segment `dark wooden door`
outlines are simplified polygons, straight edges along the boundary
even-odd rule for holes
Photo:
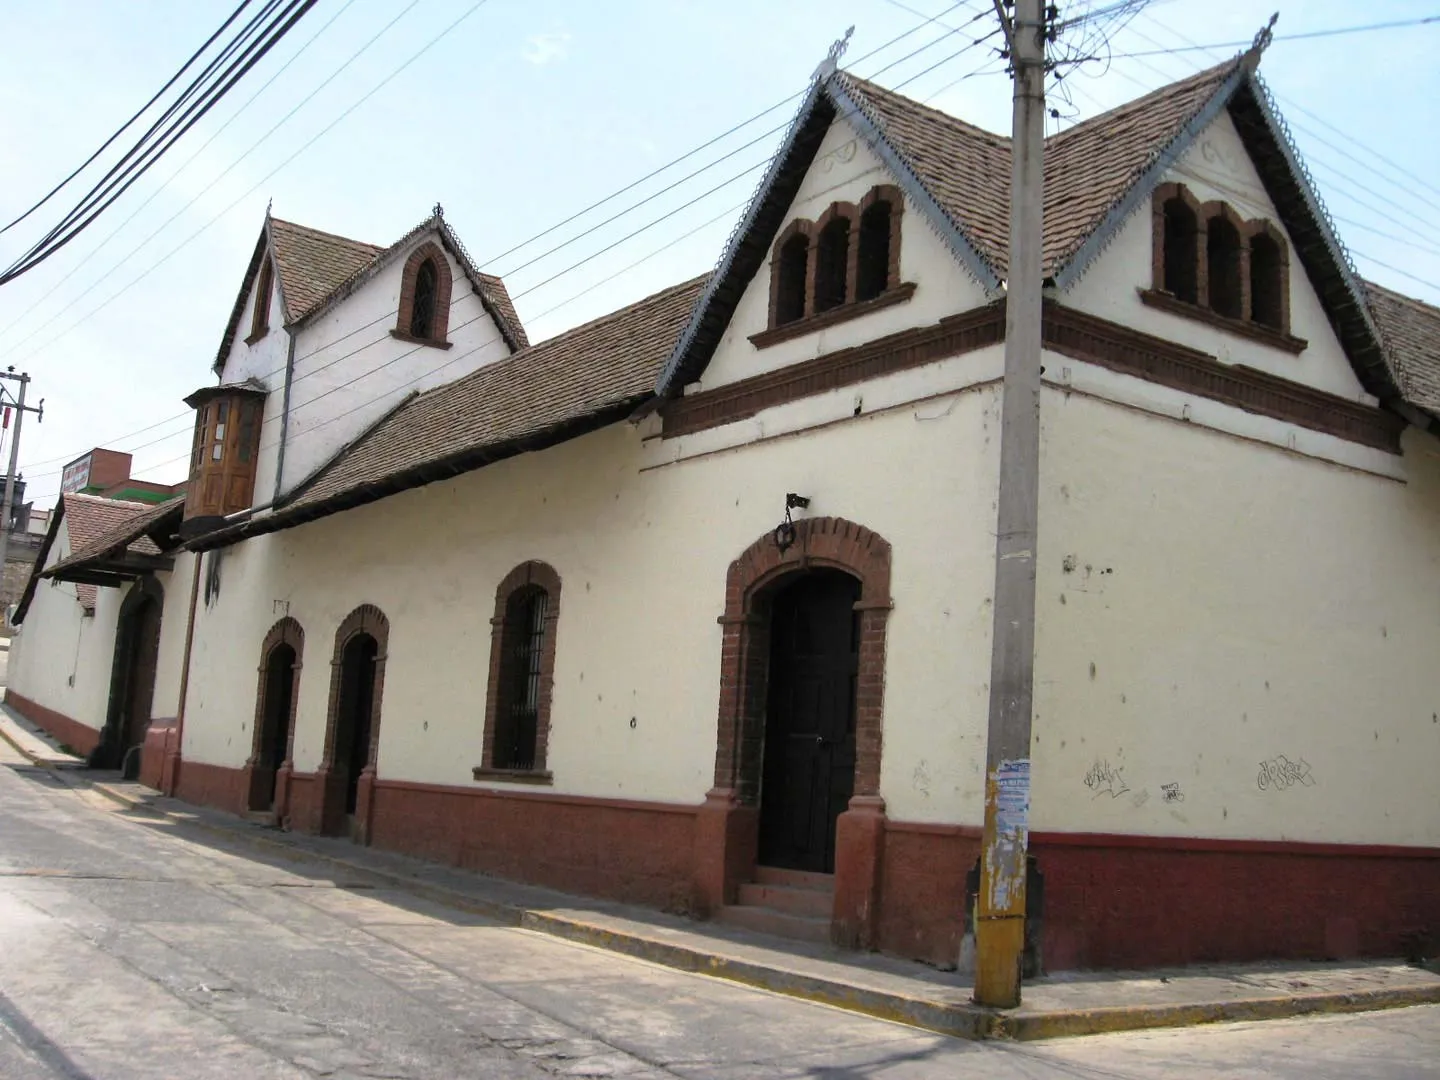
[[[345,814],[353,814],[356,810],[359,777],[368,761],[378,646],[374,638],[367,634],[358,634],[347,643],[342,655],[341,688],[337,711],[337,724],[334,769],[344,777]]]
[[[808,871],[834,872],[835,819],[846,807],[853,791],[855,760],[854,700],[857,670],[858,622],[854,606],[860,595],[860,582],[840,572],[818,571],[799,578],[774,597],[771,619],[771,644],[760,818],[759,855],[761,864]]]
[[[273,807],[277,769],[287,757],[294,682],[295,650],[287,644],[281,644],[272,649],[267,660],[262,718],[262,730],[259,761],[252,791],[252,810],[267,810]]]
[[[122,762],[125,753],[132,748],[143,744],[150,723],[159,647],[161,607],[153,598],[148,598],[129,615],[127,629],[129,636],[128,651],[130,668],[128,673],[121,741]]]

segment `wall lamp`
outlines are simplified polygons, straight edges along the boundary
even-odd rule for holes
[[[810,504],[810,498],[793,493],[786,493],[784,520],[774,531],[774,541],[782,556],[786,553],[796,540],[796,529],[790,512],[794,509],[807,509]]]

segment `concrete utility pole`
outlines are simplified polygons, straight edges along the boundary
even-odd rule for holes
[[[30,377],[27,373],[16,374],[12,368],[0,374],[0,379],[19,382],[20,386],[17,403],[13,406],[16,413],[3,500],[3,508],[0,512],[0,575],[3,575],[8,551],[22,421],[26,411],[36,411],[39,418],[43,418],[43,399],[39,407],[27,407],[25,403],[26,393]]]
[[[1008,37],[1014,86],[1010,236],[993,621],[992,663],[986,765],[986,798],[980,884],[975,923],[976,966],[975,1001],[982,1005],[1005,1008],[1019,1006],[1024,942],[1035,614],[1041,364],[1045,0],[1014,0],[1014,19],[1010,21],[1000,0],[993,0]]]

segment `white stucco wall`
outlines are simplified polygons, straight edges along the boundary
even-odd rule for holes
[[[117,588],[98,588],[95,615],[85,617],[73,584],[42,579],[37,586],[24,623],[12,640],[8,664],[7,685],[18,694],[98,731],[103,727],[107,712],[116,625],[124,591]],[[70,549],[67,524],[62,520],[46,561],[47,567],[68,556]]]
[[[289,492],[407,395],[450,382],[483,365],[509,355],[509,348],[458,264],[445,252],[453,280],[448,329],[449,350],[392,338],[405,262],[413,248],[437,239],[434,233],[419,236],[411,247],[392,255],[390,263],[332,310],[298,329],[282,489]],[[261,441],[263,452],[279,443],[280,417],[268,408]]]
[[[182,549],[174,554],[173,571],[157,574],[156,578],[164,590],[161,632],[151,713],[152,718],[173,718],[178,715],[181,675],[188,610],[196,556]]]
[[[688,392],[715,387],[917,326],[932,324],[942,317],[984,305],[989,299],[982,288],[961,266],[915,205],[907,201],[901,221],[900,281],[917,284],[915,295],[904,303],[757,351],[747,338],[769,326],[770,266],[769,255],[747,288],[704,376]],[[847,121],[832,123],[781,227],[798,218],[814,221],[833,203],[843,201],[856,203],[875,186],[897,182],[875,153]]]
[[[1433,845],[1440,832],[1440,805],[1433,796],[1433,777],[1440,764],[1440,675],[1434,663],[1440,627],[1440,443],[1412,431],[1406,436],[1403,483],[1084,397],[1047,391],[1042,404],[1043,450],[1039,561],[1033,828],[1070,831]],[[1266,762],[1282,770],[1289,782],[1259,782]],[[1285,772],[1282,756],[1306,776]]]
[[[1222,113],[1163,178],[1186,185],[1199,201],[1224,200],[1245,219],[1268,218],[1284,233],[1289,247],[1291,334],[1307,341],[1309,346],[1297,356],[1211,325],[1144,305],[1138,293],[1152,285],[1152,232],[1151,205],[1147,200],[1127,219],[1111,243],[1062,299],[1064,304],[1206,352],[1227,363],[1245,365],[1353,400],[1373,401],[1361,387],[1312,286],[1228,114]]]
[[[379,764],[383,777],[472,786],[471,767],[479,763],[494,590],[507,571],[528,558],[553,564],[563,581],[549,759],[557,792],[695,803],[712,784],[719,682],[720,615],[728,563],[778,522],[788,489],[812,495],[811,513],[849,518],[878,532],[894,545],[893,612],[889,622],[883,792],[898,817],[979,821],[986,700],[993,503],[995,402],[993,390],[857,418],[800,439],[781,439],[641,472],[639,435],[624,425],[303,527],[250,541],[224,554],[221,597],[197,622],[185,752],[186,758],[239,767],[248,751],[260,641],[286,609],[307,632],[295,745],[297,769],[312,770],[320,761],[335,628],[355,605],[375,602],[391,620]],[[950,465],[916,471],[918,460]]]

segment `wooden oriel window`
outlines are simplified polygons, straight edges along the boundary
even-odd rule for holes
[[[185,519],[225,516],[252,506],[265,393],[248,387],[210,387],[189,396],[185,401],[197,410],[185,512]]]
[[[252,323],[250,336],[247,340],[251,342],[257,341],[268,333],[271,294],[273,290],[273,274],[272,265],[267,253],[263,256],[255,288],[252,307]]]
[[[473,770],[477,780],[489,777],[548,782],[546,767],[561,580],[552,568],[541,562],[526,562],[508,574],[497,589],[495,614],[492,620],[491,657],[481,764]]]

